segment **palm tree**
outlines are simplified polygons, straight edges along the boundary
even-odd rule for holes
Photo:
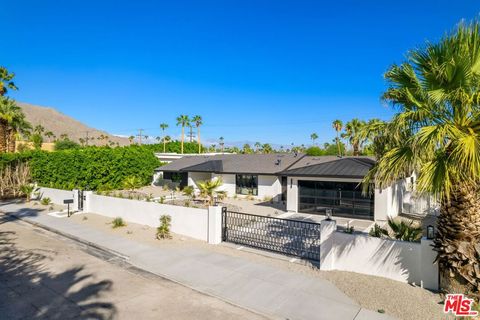
[[[131,136],[128,137],[129,143],[132,144],[135,138],[132,134]]]
[[[455,31],[447,35],[437,44],[428,43],[422,48],[410,51],[405,62],[400,65],[394,65],[384,74],[390,86],[382,97],[399,111],[390,122],[392,141],[403,135],[403,141],[395,145],[383,155],[366,177],[365,182],[374,181],[381,188],[392,184],[400,178],[407,177],[416,171],[417,177],[417,192],[426,192],[437,196],[440,202],[440,215],[437,221],[437,229],[434,244],[440,269],[440,280],[442,288],[449,293],[465,293],[470,292],[476,294],[480,293],[480,239],[480,85],[480,25],[478,21],[468,25],[461,23]]]
[[[364,149],[368,149],[377,157],[375,158],[380,158],[386,151],[390,149],[391,142],[390,141],[392,137],[389,137],[389,133],[391,130],[390,125],[386,122],[376,118],[369,120],[366,125],[362,127],[360,134],[362,138],[370,144]]]
[[[252,152],[252,150],[249,144],[244,144],[243,146],[242,153],[247,154],[251,154]]]
[[[8,89],[14,90],[18,90],[13,81],[14,76],[16,75],[14,73],[10,73],[5,67],[0,67],[0,96],[4,96],[8,91]]]
[[[15,152],[15,142],[16,134],[22,131],[27,130],[31,127],[26,120],[21,108],[16,105],[15,101],[4,96],[0,96],[0,152],[8,152],[6,151]]]
[[[177,126],[179,126],[179,124],[182,128],[181,137],[181,152],[183,155],[184,151],[184,131],[186,126],[189,126],[190,120],[188,116],[186,115],[181,115],[176,119],[177,121]]]
[[[342,121],[337,119],[333,121],[332,125],[336,132],[336,141],[338,152],[338,156],[341,157],[342,155],[340,144],[340,139],[339,134],[340,132],[343,128],[343,123]]]
[[[200,196],[206,198],[206,202],[209,206],[214,204],[215,197],[222,191],[218,191],[218,189],[223,183],[221,179],[212,179],[214,180],[201,181],[197,182],[198,187],[200,191]]]
[[[262,145],[262,151],[265,155],[266,154],[272,153],[273,150],[270,144],[266,143]]]
[[[161,122],[160,127],[162,131],[163,141],[163,153],[167,152],[166,151],[166,147],[165,130],[170,126],[166,123],[162,123]]]
[[[33,132],[36,134],[42,135],[44,133],[45,129],[42,125],[39,124],[37,125],[33,128]]]
[[[49,140],[49,142],[51,142],[54,135],[52,131],[48,131],[44,134]]]
[[[312,141],[313,145],[315,145],[315,140],[318,139],[318,135],[316,133],[312,133],[310,136],[310,137]]]
[[[200,130],[200,126],[203,124],[202,117],[198,115],[196,115],[192,118],[192,122],[194,122],[197,129],[197,135],[198,151],[199,155],[201,153],[202,145],[201,147]]]
[[[224,138],[222,137],[219,138],[219,143],[221,150],[222,154],[224,151]]]
[[[360,149],[362,146],[365,139],[362,139],[361,131],[366,122],[355,118],[345,124],[345,132],[340,136],[347,139],[351,145],[353,149],[353,156],[360,156]]]

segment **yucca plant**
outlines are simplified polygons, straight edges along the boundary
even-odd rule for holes
[[[136,189],[140,188],[142,186],[142,182],[141,179],[135,176],[130,176],[126,178],[123,183],[124,188],[132,192]]]
[[[399,179],[410,176],[413,171],[417,173],[417,192],[433,193],[440,201],[440,215],[437,222],[437,230],[434,242],[440,269],[441,288],[450,293],[480,292],[480,89],[480,23],[476,21],[470,24],[461,23],[453,33],[447,35],[438,43],[427,43],[424,47],[410,51],[405,62],[400,65],[394,65],[386,72],[385,76],[390,85],[383,98],[397,108],[398,112],[388,125],[389,137],[393,143],[390,150],[386,151],[366,178],[366,182],[375,182],[378,187],[382,188],[390,185]]]
[[[40,203],[43,205],[47,205],[45,206],[52,204],[52,202],[50,198],[48,197],[43,197],[40,201]]]
[[[157,229],[156,238],[160,240],[161,239],[170,239],[171,237],[170,231],[171,221],[171,216],[167,215],[162,215],[160,218],[160,225]]]

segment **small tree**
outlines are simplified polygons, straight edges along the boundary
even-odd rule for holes
[[[201,196],[206,198],[206,204],[210,205],[214,205],[214,200],[220,191],[218,191],[218,187],[222,186],[223,182],[221,179],[215,179],[213,180],[209,180],[201,182],[198,182],[197,184],[200,190],[200,194]]]
[[[158,240],[163,239],[170,239],[171,237],[170,231],[171,223],[171,216],[169,215],[162,215],[160,218],[160,225],[157,229],[156,237]]]
[[[125,189],[130,190],[128,191],[132,192],[136,189],[140,188],[142,186],[142,182],[138,177],[134,176],[130,176],[125,179],[123,184]]]

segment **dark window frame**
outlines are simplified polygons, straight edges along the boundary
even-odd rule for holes
[[[258,175],[252,174],[236,174],[235,177],[235,190],[236,194],[241,195],[247,195],[258,196]],[[246,192],[243,191],[246,190]]]

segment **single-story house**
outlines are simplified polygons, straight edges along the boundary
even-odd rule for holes
[[[181,186],[193,186],[196,190],[198,181],[222,178],[223,184],[220,189],[227,192],[227,196],[234,197],[248,196],[263,200],[284,201],[288,211],[315,214],[325,214],[327,209],[331,209],[334,216],[338,216],[374,220],[386,220],[388,216],[395,216],[399,213],[400,207],[402,190],[401,183],[382,190],[376,189],[370,195],[363,195],[360,183],[375,162],[374,157],[366,157],[308,156],[301,154],[280,153],[282,154],[226,154],[207,156],[189,156],[183,157],[157,169],[157,176],[162,176],[166,179],[179,181]]]

